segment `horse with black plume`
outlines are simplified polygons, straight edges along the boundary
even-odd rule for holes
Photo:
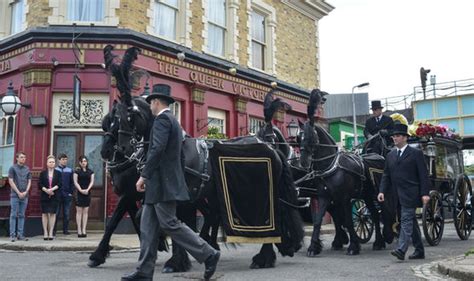
[[[357,255],[360,251],[360,243],[353,227],[351,198],[363,198],[372,215],[372,219],[375,225],[376,239],[373,246],[374,250],[384,248],[386,242],[390,243],[393,239],[393,233],[391,227],[395,219],[389,205],[382,206],[384,224],[383,235],[379,226],[380,216],[374,204],[374,200],[378,192],[376,184],[372,179],[374,170],[383,169],[384,159],[376,154],[369,159],[363,158],[352,153],[347,153],[339,150],[335,142],[325,129],[316,123],[314,114],[324,98],[325,93],[315,88],[311,93],[308,106],[308,120],[304,125],[304,136],[301,142],[301,166],[309,172],[297,182],[307,194],[318,199],[318,205],[317,212],[313,213],[313,232],[311,242],[307,252],[308,256],[312,257],[318,255],[322,249],[322,244],[319,237],[322,218],[327,210],[331,211],[336,225],[336,237],[332,245],[336,249],[341,249],[347,237],[344,231],[339,225],[343,225],[349,233],[349,245],[346,254]]]

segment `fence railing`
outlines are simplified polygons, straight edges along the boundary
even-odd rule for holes
[[[470,79],[466,79],[448,82],[445,82],[427,85],[424,94],[421,86],[417,86],[413,88],[413,92],[410,94],[399,96],[389,97],[381,100],[382,103],[386,110],[391,110],[389,111],[411,108],[412,102],[425,99],[432,99],[453,96],[469,94],[474,94],[474,78]]]

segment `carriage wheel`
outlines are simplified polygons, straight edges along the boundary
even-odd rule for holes
[[[356,233],[358,239],[360,243],[367,243],[371,238],[373,234],[374,228],[374,224],[372,220],[370,212],[365,203],[364,200],[358,199],[352,200],[352,212],[353,226]]]
[[[443,234],[444,226],[444,211],[440,194],[437,192],[432,192],[430,195],[430,199],[428,203],[423,206],[422,215],[422,223],[424,236],[429,245],[434,246],[438,245],[441,240]]]
[[[472,187],[470,181],[466,175],[462,175],[457,179],[453,196],[453,218],[457,234],[461,240],[466,240],[469,238],[472,228],[472,206],[474,202],[472,195]]]

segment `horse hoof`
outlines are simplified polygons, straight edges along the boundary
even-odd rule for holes
[[[357,251],[352,250],[348,250],[347,253],[347,255],[354,256],[355,255],[359,255],[359,252]]]
[[[92,260],[90,258],[87,264],[89,267],[94,268],[102,264],[102,263],[95,260]]]
[[[307,257],[311,257],[312,258],[317,256],[318,255],[320,254],[314,251],[307,251]]]
[[[168,274],[170,273],[174,273],[174,269],[171,267],[166,267],[168,266],[164,267],[162,270],[162,273]]]
[[[252,262],[252,264],[248,267],[251,269],[260,269],[261,268],[260,265],[259,265],[256,263]]]
[[[333,245],[331,248],[332,250],[339,251],[343,249],[343,246],[336,245],[338,246]]]

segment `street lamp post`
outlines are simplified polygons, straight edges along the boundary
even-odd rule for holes
[[[362,88],[368,86],[369,86],[369,82],[365,82],[365,83],[360,84],[353,87],[352,90],[352,101],[353,119],[353,129],[354,139],[354,143],[353,147],[356,147],[358,144],[357,128],[356,121],[356,112],[355,101],[355,97],[354,92],[356,88]]]

